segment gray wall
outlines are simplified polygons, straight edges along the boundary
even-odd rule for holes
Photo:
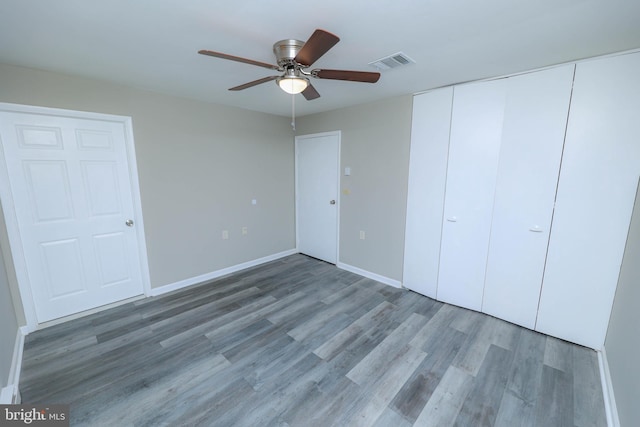
[[[183,99],[129,88],[105,82],[0,64],[0,102],[16,103],[122,115],[132,117],[152,288],[162,286],[295,248],[294,203],[294,136],[287,118]],[[222,241],[221,236],[222,229],[229,230],[230,239]],[[248,236],[241,236],[241,228],[247,226],[249,231]],[[257,205],[251,206],[251,199],[257,199]]]
[[[18,328],[18,321],[10,290],[9,282],[3,260],[3,252],[0,246],[0,344],[0,388],[5,387],[7,383],[13,355],[13,351]]]
[[[637,402],[640,383],[640,341],[639,337],[640,323],[640,191],[636,197],[635,205],[625,251],[605,344],[605,348],[609,365],[621,427],[636,426],[640,420],[640,407]]]
[[[402,279],[404,240],[412,103],[412,96],[403,96],[343,109],[301,117],[297,122],[297,135],[301,135],[338,130],[342,130],[341,149],[341,172],[340,244],[339,261],[398,281]],[[366,240],[359,240],[359,230],[366,231]],[[351,176],[344,176],[344,167],[351,167]],[[350,194],[345,195],[343,190],[349,190]]]
[[[1,200],[0,202],[0,262],[3,262],[5,271],[4,277],[7,279],[8,286],[11,291],[11,295],[13,305],[17,319],[18,325],[26,325],[26,320],[21,302],[15,270],[9,244],[8,236],[6,232],[6,225],[4,219]]]

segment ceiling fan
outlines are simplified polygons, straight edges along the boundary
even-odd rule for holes
[[[309,78],[328,79],[372,83],[377,82],[381,73],[372,72],[340,70],[318,69],[307,69],[337,43],[340,39],[333,34],[317,28],[306,43],[298,40],[288,39],[276,42],[272,47],[277,60],[277,65],[275,65],[222,53],[208,50],[199,50],[199,54],[250,64],[278,71],[284,74],[277,76],[270,76],[230,88],[229,91],[238,91],[271,81],[276,81],[279,87],[288,93],[293,94],[301,93],[308,100],[312,100],[321,96],[310,83]]]

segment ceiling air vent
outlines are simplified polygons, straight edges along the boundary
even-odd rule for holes
[[[377,60],[368,64],[380,70],[387,70],[404,66],[415,63],[415,61],[402,52],[399,52],[394,54]]]

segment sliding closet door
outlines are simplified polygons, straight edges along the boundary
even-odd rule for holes
[[[437,282],[446,175],[453,88],[449,87],[414,96],[411,143],[404,260],[403,285],[407,288],[432,298],[436,297]]]
[[[603,346],[630,222],[640,170],[640,53],[626,55],[584,62],[577,65],[571,108],[549,249],[536,329],[542,332],[597,349]]]
[[[548,243],[572,86],[574,66],[571,65],[509,78],[496,187],[482,311],[495,316],[532,329],[535,323]]]
[[[447,176],[437,299],[457,305],[479,311],[481,307],[486,264],[492,216],[492,211],[504,111],[507,79],[458,86],[454,88],[454,96]]]

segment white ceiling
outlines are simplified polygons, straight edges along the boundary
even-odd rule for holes
[[[227,88],[275,74],[268,69],[196,54],[201,48],[275,64],[272,48],[274,41],[291,38],[306,40],[317,27],[339,35],[341,41],[314,64],[313,68],[377,71],[366,64],[382,57],[401,51],[416,61],[413,65],[383,72],[378,84],[312,80],[322,98],[307,102],[301,95],[296,95],[296,114],[300,116],[466,81],[508,74],[602,54],[640,48],[640,0],[352,0],[295,1],[283,0],[105,0],[0,0],[0,62],[106,80],[163,93],[286,116],[291,114],[291,98],[271,82],[238,92],[229,92]]]

